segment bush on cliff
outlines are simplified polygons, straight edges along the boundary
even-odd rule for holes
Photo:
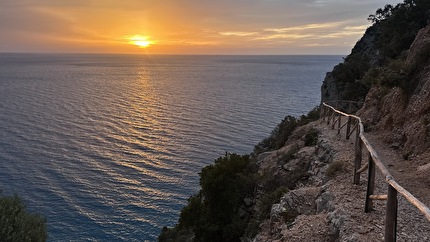
[[[271,133],[269,137],[266,138],[254,147],[253,155],[257,155],[264,152],[278,149],[284,146],[285,143],[296,128],[307,124],[318,119],[319,119],[319,105],[310,111],[307,115],[302,115],[299,119],[289,115],[284,118],[275,128]]]
[[[252,197],[255,189],[255,185],[257,168],[248,155],[227,154],[217,159],[214,164],[204,167],[200,174],[200,181],[201,189],[199,193],[193,196],[188,200],[188,204],[181,212],[178,225],[172,229],[164,228],[159,238],[159,241],[178,241],[180,234],[186,234],[186,230],[193,229],[190,235],[194,235],[194,241],[240,241],[240,238],[244,233],[251,214],[249,207],[245,202],[245,198]]]
[[[0,197],[0,240],[6,242],[23,241],[21,242],[32,241],[37,242],[42,241],[46,241],[47,237],[47,232],[46,219],[39,215],[30,213],[27,211],[24,205],[19,197],[15,195],[16,196],[6,196]]]
[[[363,100],[370,89],[371,85],[397,86],[404,87],[408,85],[408,76],[404,73],[398,72],[402,69],[392,69],[397,59],[402,58],[404,51],[408,50],[419,30],[427,25],[430,21],[430,0],[403,0],[405,1],[394,6],[389,4],[369,16],[368,20],[373,22],[373,25],[367,29],[365,34],[361,40],[356,43],[350,55],[345,58],[343,63],[341,63],[334,68],[331,75],[338,88],[338,98],[345,100]],[[369,80],[371,76],[376,76],[375,80]]]

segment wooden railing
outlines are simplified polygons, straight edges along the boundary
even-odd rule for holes
[[[373,147],[364,135],[364,126],[359,117],[336,109],[327,103],[321,104],[321,118],[323,122],[327,121],[328,126],[331,122],[332,129],[337,129],[338,135],[346,125],[346,140],[355,132],[355,149],[354,170],[353,183],[358,185],[360,181],[360,173],[367,169],[368,173],[367,190],[365,198],[365,213],[370,212],[373,208],[373,200],[387,200],[386,208],[385,235],[384,237],[386,242],[396,241],[397,217],[397,210],[398,204],[397,195],[399,194],[406,198],[407,201],[418,209],[430,223],[430,209],[423,203],[416,198],[408,191],[397,183],[384,165]],[[374,194],[375,182],[375,167],[377,167],[382,174],[388,186],[387,194],[379,195]],[[362,166],[362,158],[363,148],[366,148],[369,153],[368,162]],[[342,117],[348,118],[346,122],[342,124]]]
[[[351,114],[356,112],[362,107],[363,103],[363,102],[356,101],[338,100],[333,100],[332,101],[328,101],[324,102],[328,105],[329,105],[337,110],[342,112],[344,113]]]

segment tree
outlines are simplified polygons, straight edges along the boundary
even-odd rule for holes
[[[30,213],[26,210],[25,206],[21,200],[17,195],[12,196],[6,196],[0,197],[0,235],[1,241],[6,242],[17,242],[15,241],[25,242],[29,241],[33,242],[46,241],[47,239],[47,232],[46,219],[39,215]]]

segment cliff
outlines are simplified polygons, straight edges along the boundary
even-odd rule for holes
[[[327,73],[321,89],[321,94],[322,101],[339,100],[346,100],[363,101],[371,88],[375,85],[389,86],[390,87],[404,85],[402,83],[409,73],[400,73],[398,68],[406,53],[415,39],[419,30],[423,28],[429,23],[430,17],[430,1],[426,0],[407,0],[394,6],[388,4],[384,7],[377,10],[375,14],[369,16],[369,20],[373,22],[372,26],[368,28],[363,36],[356,44],[349,55],[345,58],[343,63],[338,64],[331,72]]]
[[[314,114],[300,119],[286,117],[270,136],[257,145],[251,157],[228,154],[202,170],[200,182],[203,190],[190,198],[187,206],[182,210],[178,224],[173,228],[164,228],[158,241],[374,241],[383,238],[383,210],[379,209],[371,213],[363,213],[363,202],[365,187],[352,185],[353,157],[353,143],[343,140],[319,121],[309,123],[316,118]],[[365,123],[365,129],[383,151],[383,155],[393,159],[389,165],[396,176],[403,172],[402,179],[413,187],[420,187],[419,183],[430,185],[430,180],[426,173],[430,167],[430,27],[430,0],[406,0],[396,6],[388,5],[368,17],[373,23],[344,60],[325,76],[321,89],[321,101],[342,100],[364,101],[364,105],[357,113]],[[419,218],[419,214],[404,202],[400,201],[399,209],[404,213],[399,222],[399,239],[405,241],[425,241],[430,239],[430,225]],[[383,181],[377,177],[377,187],[384,187]],[[418,197],[429,198],[429,194],[420,192]]]
[[[385,142],[394,149],[399,149],[407,159],[417,155],[429,155],[430,141],[430,25],[421,30],[412,44],[402,67],[405,72],[411,73],[406,81],[406,88],[398,87],[389,88],[375,85],[370,90],[367,96],[363,107],[358,114],[368,124],[368,128],[380,134]]]
[[[429,195],[425,186],[430,184],[428,173],[430,166],[430,27],[428,23],[430,8],[429,2],[417,1],[406,1],[403,5],[383,9],[387,14],[366,31],[345,61],[334,68],[332,72],[328,73],[322,85],[322,101],[349,100],[364,101],[364,105],[357,113],[365,123],[366,136],[369,136],[380,157],[384,158],[395,179],[428,205]],[[270,218],[262,223],[260,232],[253,241],[374,241],[383,239],[383,223],[384,211],[379,209],[367,214],[363,213],[364,188],[352,185],[351,178],[353,171],[352,162],[353,146],[319,123],[313,123],[314,127],[320,131],[317,146],[309,152],[309,178],[295,184],[298,186],[281,197],[280,202],[272,206]],[[426,241],[430,239],[430,224],[400,197],[399,208],[402,214],[398,222],[397,239],[401,241]],[[386,33],[399,21],[401,15],[411,28],[407,31],[399,24],[404,36],[398,31],[394,34]],[[427,14],[406,18],[412,9],[417,9],[409,2],[418,2]],[[384,182],[377,177],[377,187],[384,187]],[[384,38],[387,48],[380,44]],[[387,35],[391,36],[392,40],[387,39]],[[270,163],[275,161],[264,161]]]
[[[402,152],[406,158],[426,153],[430,147],[430,88],[429,67],[430,45],[430,26],[426,26],[430,20],[430,1],[421,1],[415,0],[402,3],[395,6],[387,5],[368,18],[375,22],[365,33],[363,37],[357,42],[350,55],[346,57],[344,62],[339,64],[326,77],[321,88],[322,101],[341,100],[348,100],[365,101],[363,108],[357,113],[365,122],[367,129],[379,132],[383,139],[389,146]]]

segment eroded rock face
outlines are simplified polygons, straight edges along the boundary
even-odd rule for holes
[[[376,86],[372,87],[367,96],[363,108],[357,113],[372,129],[381,133],[385,141],[393,147],[401,149],[405,153],[421,154],[427,152],[430,147],[430,25],[420,31],[412,44],[405,62],[405,67],[410,68],[412,75],[407,88],[395,88],[389,89]]]
[[[327,215],[335,210],[335,197],[324,184],[327,180],[324,174],[326,167],[333,161],[335,154],[333,148],[327,140],[323,138],[319,140],[316,146],[307,147],[303,145],[299,138],[303,131],[298,130],[287,143],[285,147],[277,151],[273,152],[271,158],[269,155],[265,160],[261,161],[267,169],[271,163],[273,169],[278,166],[276,174],[282,174],[285,179],[293,181],[290,185],[290,191],[283,195],[278,203],[272,205],[269,219],[262,223],[260,233],[254,238],[253,242],[272,241],[309,241],[310,238],[320,241],[333,241],[334,236],[338,235],[342,222],[337,213],[329,219]],[[280,158],[293,147],[301,147],[296,153],[294,158],[279,168]],[[305,130],[309,128],[305,126]],[[307,180],[299,180],[305,178]]]

